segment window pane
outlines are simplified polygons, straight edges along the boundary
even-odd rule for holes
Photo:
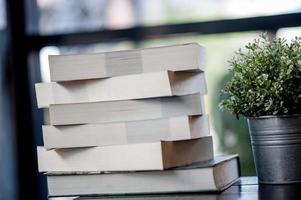
[[[149,1],[145,0],[80,0],[75,1],[65,0],[35,0],[40,13],[39,20],[39,31],[43,34],[62,33],[95,30],[100,30],[106,28],[116,29],[132,27],[138,25],[153,25],[202,21],[221,19],[226,19],[277,14],[297,12],[301,9],[301,0],[267,0],[263,1],[259,0],[201,0],[168,0],[164,1],[158,0],[153,0]]]
[[[134,18],[134,3],[129,0],[117,1],[119,0],[112,0],[108,1],[104,0],[79,0],[75,1],[65,0],[37,0],[38,6],[40,10],[39,25],[40,32],[49,34],[54,33],[82,31],[102,29],[106,27],[107,28],[127,28],[135,25]]]
[[[300,11],[301,4],[301,0],[264,0],[266,1],[258,0],[243,0],[245,1],[237,0],[201,0],[203,1],[195,0],[187,0],[183,1],[179,0],[167,0],[164,5],[160,0],[155,1],[145,1],[143,10],[146,16],[157,15],[157,9],[150,10],[148,4],[155,4],[155,2],[163,7],[160,11],[165,14],[164,18],[160,19],[163,21],[157,21],[157,23],[172,23],[181,22],[202,21],[237,18],[257,16],[280,14],[287,13],[296,12]]]
[[[301,37],[301,27],[294,27],[290,28],[282,28],[278,30],[276,36],[278,37],[282,37],[288,40],[291,40],[295,38],[296,37]]]

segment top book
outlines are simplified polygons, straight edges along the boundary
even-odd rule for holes
[[[190,44],[185,44],[152,48],[141,49],[100,53],[92,54],[68,55],[50,55],[49,58],[50,76],[51,80],[56,82],[65,81],[89,79],[102,78],[142,73],[166,70],[175,71],[204,71],[206,66],[205,53],[205,49],[197,43],[188,43]]]

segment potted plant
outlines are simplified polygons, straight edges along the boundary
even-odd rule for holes
[[[301,38],[295,38],[289,44],[285,39],[277,38],[270,41],[267,36],[267,34],[263,34],[252,42],[247,44],[243,50],[238,50],[230,61],[230,72],[232,76],[231,80],[227,83],[222,93],[223,99],[220,105],[221,109],[227,109],[238,117],[241,115],[247,118],[254,157],[259,183],[274,184],[284,184],[301,182],[301,76]]]

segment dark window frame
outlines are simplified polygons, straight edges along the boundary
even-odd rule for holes
[[[143,40],[170,37],[179,34],[213,34],[237,32],[256,31],[269,31],[274,32],[281,28],[301,26],[301,13],[292,13],[290,14],[286,14],[267,16],[254,17],[234,19],[220,20],[199,22],[150,26],[138,26],[126,29],[114,30],[107,29],[99,31],[83,32],[63,34],[44,35],[32,34],[27,35],[27,39],[28,45],[30,45],[32,50],[37,50],[45,46],[54,45],[54,46],[77,45],[98,43],[110,41],[114,41],[129,40],[134,42]]]

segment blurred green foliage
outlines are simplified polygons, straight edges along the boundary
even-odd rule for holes
[[[255,169],[250,141],[249,133],[248,132],[246,119],[244,118],[237,119],[234,115],[227,111],[221,112],[218,107],[218,105],[221,100],[220,91],[224,86],[231,78],[230,74],[226,74],[218,83],[218,85],[212,98],[212,118],[211,122],[218,136],[219,144],[219,149],[223,152],[231,154],[239,154],[240,158],[241,166],[241,172],[243,176],[255,175]]]

